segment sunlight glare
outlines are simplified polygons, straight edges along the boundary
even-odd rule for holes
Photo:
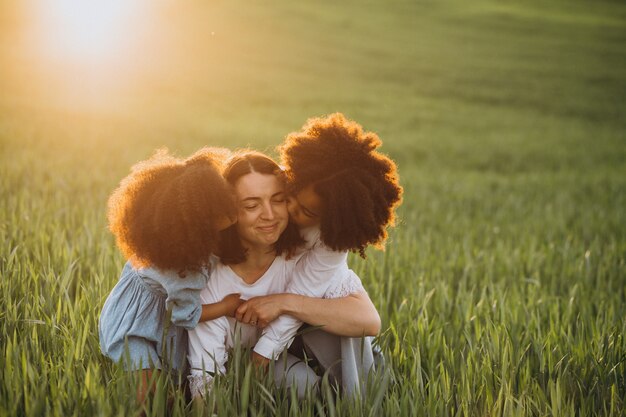
[[[49,52],[55,54],[59,58],[76,62],[88,60],[105,61],[113,58],[124,45],[125,39],[132,31],[132,18],[138,2],[134,0],[45,0],[41,6],[42,23],[48,44]]]

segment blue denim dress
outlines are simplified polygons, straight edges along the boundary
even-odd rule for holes
[[[119,280],[104,304],[99,321],[99,339],[102,353],[116,362],[122,363],[127,370],[151,369],[149,368],[184,370],[186,362],[187,342],[186,329],[194,328],[198,323],[202,309],[199,291],[206,287],[209,274],[208,270],[188,274],[181,279],[175,271],[163,271],[151,268],[134,269],[128,261],[123,269]]]

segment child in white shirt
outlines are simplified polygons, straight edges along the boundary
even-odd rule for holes
[[[381,248],[387,237],[387,228],[394,223],[395,210],[401,201],[402,189],[398,182],[396,166],[391,159],[375,150],[382,142],[373,132],[364,132],[361,126],[338,113],[327,117],[310,119],[299,132],[290,133],[280,148],[282,162],[291,184],[292,196],[288,201],[290,220],[302,227],[309,249],[298,261],[287,291],[311,297],[334,298],[343,297],[356,292],[364,291],[359,279],[347,268],[347,251],[358,251],[363,258],[365,248],[370,245]],[[256,362],[263,363],[278,356],[291,342],[302,322],[284,314],[268,326],[254,348]]]

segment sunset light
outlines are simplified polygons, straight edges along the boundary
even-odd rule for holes
[[[163,3],[144,0],[25,0],[16,13],[13,27],[7,29],[20,43],[15,49],[14,69],[10,77],[15,81],[8,87],[27,89],[30,102],[72,109],[118,108],[123,97],[143,74],[145,70],[153,67],[155,52],[150,45],[160,45],[159,38],[149,31],[158,25],[164,33],[155,16]]]
[[[43,36],[43,47],[48,48],[48,52],[59,58],[74,61],[85,61],[89,60],[102,61],[113,59],[123,47],[134,26],[138,24],[137,15],[139,0],[46,0],[39,3],[40,32]]]

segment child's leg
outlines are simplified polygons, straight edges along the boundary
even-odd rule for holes
[[[329,380],[332,384],[337,383],[341,383],[342,379],[342,364],[341,337],[323,331],[318,329],[305,332],[302,336],[302,342],[307,353],[314,358],[328,376]]]
[[[132,336],[126,338],[123,348],[123,353],[120,354],[122,363],[127,370],[132,372],[136,378],[136,399],[139,404],[144,404],[148,396],[155,392],[156,382],[160,374],[159,370],[162,365],[156,347],[156,343],[145,338]]]
[[[318,362],[328,375],[330,380],[340,384],[346,394],[350,396],[357,395],[361,392],[368,377],[369,372],[375,370],[375,361],[372,343],[372,337],[357,338],[341,337],[319,330],[301,335],[306,349]]]
[[[320,377],[302,360],[286,352],[285,352],[274,362],[274,380],[277,385],[296,390],[298,399],[302,399],[306,397],[308,392],[313,392],[314,397],[318,391],[318,384]]]
[[[156,385],[156,382],[160,375],[160,371],[155,369],[144,369],[139,371],[138,372],[138,379],[139,379],[137,387],[136,396],[138,404],[144,404],[149,394],[154,394]]]

